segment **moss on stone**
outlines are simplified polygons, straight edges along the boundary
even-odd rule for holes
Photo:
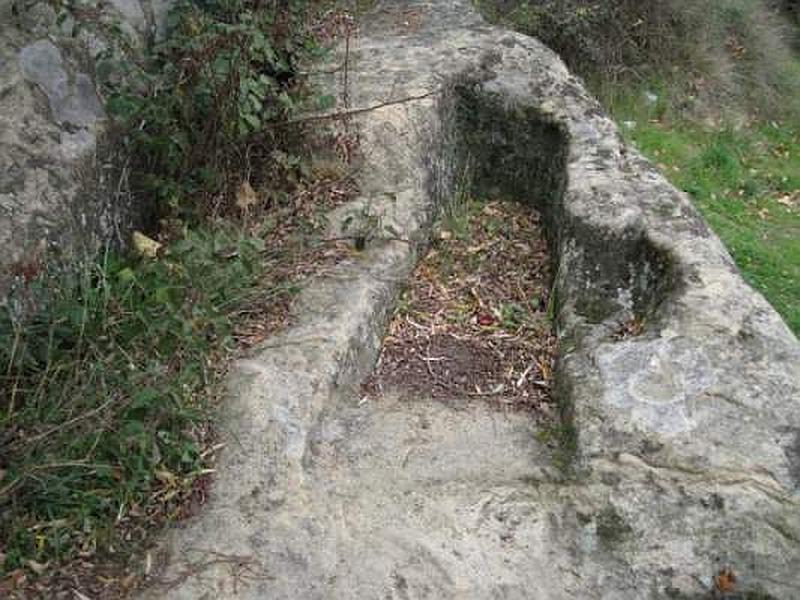
[[[624,518],[612,505],[597,513],[595,517],[596,523],[596,529],[598,537],[602,543],[608,546],[612,546],[617,545],[626,539],[633,532],[632,528]]]

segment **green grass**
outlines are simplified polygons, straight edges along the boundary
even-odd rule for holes
[[[16,294],[14,301],[0,311],[0,573],[47,563],[56,564],[79,553],[87,557],[112,545],[120,549],[119,526],[137,515],[150,523],[171,518],[207,464],[204,452],[207,446],[206,410],[225,357],[232,346],[233,317],[245,298],[255,289],[263,267],[262,240],[220,227],[194,231],[168,246],[159,259],[138,261],[110,255],[78,272],[51,270]]]
[[[657,102],[648,104],[634,95],[615,101],[612,111],[627,137],[664,172],[677,187],[689,193],[709,224],[725,243],[747,281],[766,296],[796,334],[800,334],[800,123],[755,123],[734,128],[713,128],[668,117],[668,110]]]

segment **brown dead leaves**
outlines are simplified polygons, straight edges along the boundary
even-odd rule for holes
[[[493,202],[482,206],[471,206],[461,232],[452,227],[439,230],[435,246],[420,262],[390,326],[375,373],[365,386],[367,393],[377,395],[385,388],[393,387],[408,395],[421,395],[440,399],[471,398],[487,401],[499,407],[530,410],[543,414],[551,413],[549,389],[553,369],[555,342],[546,313],[550,281],[546,244],[542,238],[537,215],[526,208],[515,204]]]

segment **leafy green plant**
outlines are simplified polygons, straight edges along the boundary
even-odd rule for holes
[[[270,163],[271,152],[284,147],[285,131],[276,126],[296,111],[306,95],[298,78],[298,62],[319,51],[305,22],[306,2],[261,3],[256,0],[182,0],[172,10],[168,37],[143,64],[123,69],[125,76],[106,81],[109,110],[133,156],[134,180],[141,185],[140,192],[156,196],[158,213],[176,216],[204,214],[226,209],[232,190],[249,174],[253,164]],[[100,72],[113,72],[116,65],[99,65]]]
[[[109,543],[115,524],[133,515],[170,515],[204,467],[203,403],[196,396],[217,379],[219,363],[231,346],[231,315],[252,288],[261,270],[262,241],[235,233],[194,231],[168,247],[159,260],[132,262],[108,254],[101,263],[76,272],[53,270],[21,291],[0,312],[0,557],[0,572],[66,558]]]

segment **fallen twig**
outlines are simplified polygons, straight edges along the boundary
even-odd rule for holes
[[[275,126],[281,126],[301,124],[327,120],[337,120],[344,119],[349,117],[379,110],[386,107],[408,103],[428,98],[438,93],[438,89],[420,95],[404,97],[399,99],[386,101],[362,108],[340,111],[319,115],[314,115],[288,120]]]

